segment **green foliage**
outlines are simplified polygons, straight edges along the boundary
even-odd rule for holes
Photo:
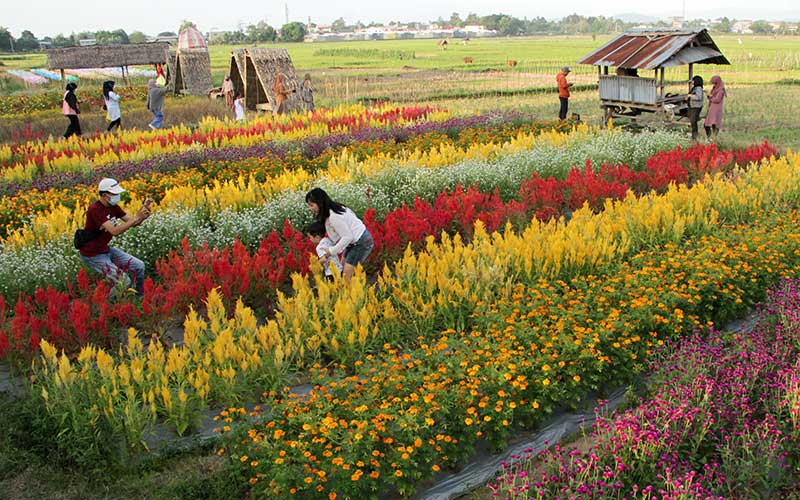
[[[147,37],[146,36],[143,32],[139,31],[134,31],[129,35],[129,39],[130,43],[143,43],[147,41]]]
[[[301,42],[305,36],[306,32],[306,29],[303,23],[297,22],[292,22],[284,25],[281,29],[281,41],[292,42]]]
[[[38,50],[40,48],[38,40],[34,34],[28,30],[24,30],[21,35],[14,43],[14,50],[22,52],[26,52]]]
[[[754,33],[761,34],[767,34],[772,33],[773,29],[772,25],[766,21],[762,20],[757,20],[752,23],[750,28]]]
[[[12,36],[9,30],[4,27],[0,27],[0,51],[11,51],[12,45]]]

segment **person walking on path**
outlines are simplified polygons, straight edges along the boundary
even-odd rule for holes
[[[80,110],[75,92],[78,84],[71,82],[66,85],[62,103],[62,114],[68,118],[69,123],[63,137],[68,138],[73,135],[81,136],[82,134],[81,128],[78,116],[80,114]]]
[[[230,110],[234,110],[234,88],[233,83],[229,75],[226,75],[223,82],[222,87],[222,91],[225,101],[226,108]]]
[[[103,92],[104,106],[107,112],[107,117],[110,123],[107,128],[107,132],[110,132],[112,129],[121,127],[121,113],[119,104],[120,96],[113,91],[115,83],[114,81],[105,81],[103,84]]]
[[[162,87],[158,86],[155,79],[148,80],[147,109],[150,110],[154,118],[149,124],[150,129],[160,129],[163,125],[164,116],[163,109],[166,94],[171,90],[171,84]]]
[[[691,79],[691,90],[687,96],[688,106],[688,116],[691,126],[691,138],[696,141],[698,134],[698,123],[703,105],[704,101],[703,84],[703,79],[698,74]]]
[[[333,201],[322,188],[314,188],[306,194],[305,200],[314,215],[316,220],[324,224],[327,235],[334,244],[333,247],[324,249],[325,256],[336,257],[342,252],[344,261],[343,274],[344,281],[349,283],[355,271],[355,267],[365,261],[374,247],[372,236],[362,221],[348,208],[340,203]]]
[[[272,89],[274,96],[274,103],[273,112],[276,114],[281,114],[285,113],[285,103],[288,98],[288,92],[283,81],[283,77],[281,73],[277,73]]]
[[[309,73],[306,73],[303,81],[300,88],[300,95],[301,99],[305,106],[306,111],[311,112],[315,110],[314,98],[313,94],[315,90],[311,81],[311,77]]]
[[[708,138],[716,140],[718,134],[721,127],[723,112],[723,103],[724,99],[727,95],[724,83],[717,74],[711,78],[712,89],[708,94],[708,100],[709,102],[707,114],[704,124],[705,131]]]
[[[82,261],[89,267],[114,283],[110,293],[112,299],[120,288],[128,288],[132,282],[128,273],[133,274],[136,293],[142,296],[144,289],[144,263],[139,259],[109,245],[112,238],[122,234],[131,228],[139,225],[150,216],[151,199],[145,200],[143,207],[131,218],[119,205],[121,193],[125,191],[115,179],[105,178],[98,183],[98,198],[87,210],[84,230],[93,237],[82,244],[79,249]]]
[[[565,120],[567,116],[570,94],[570,88],[573,84],[567,82],[567,75],[571,72],[570,67],[564,66],[561,71],[557,74],[556,79],[558,87],[558,92],[560,104],[559,117],[560,120]]]

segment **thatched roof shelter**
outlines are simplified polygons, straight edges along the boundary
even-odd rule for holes
[[[232,50],[230,72],[235,91],[244,93],[247,109],[272,110],[272,105],[274,98],[272,87],[278,73],[282,75],[284,85],[289,92],[289,96],[284,106],[286,111],[292,111],[302,108],[298,92],[299,86],[294,66],[286,49],[262,48],[250,48]]]
[[[177,94],[181,93],[195,95],[206,95],[212,88],[210,55],[207,49],[179,49],[171,60],[174,60],[174,68],[170,68],[174,77],[174,92]]]
[[[52,69],[71,69],[117,67],[122,67],[136,65],[153,65],[159,63],[166,63],[168,59],[169,44],[165,42],[101,46],[55,48],[46,50],[47,60],[47,68]]]
[[[246,62],[246,56],[245,49],[233,49],[231,52],[231,57],[229,73],[236,94],[243,96],[245,95],[245,84]]]

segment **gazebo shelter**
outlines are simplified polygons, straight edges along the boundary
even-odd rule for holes
[[[231,54],[230,69],[229,73],[234,87],[235,92],[244,96],[247,109],[269,111],[273,110],[274,96],[272,87],[278,74],[282,75],[284,85],[288,92],[288,98],[285,103],[285,108],[287,112],[302,108],[298,92],[299,87],[296,72],[291,59],[286,49],[272,48],[248,48],[246,49],[234,49]]]
[[[169,43],[165,42],[148,43],[102,46],[73,47],[49,49],[46,51],[48,68],[52,70],[59,70],[63,81],[65,81],[64,69],[102,68],[109,67],[118,67],[122,69],[123,77],[127,81],[127,66],[164,64],[168,62]]]
[[[614,116],[634,116],[644,112],[659,112],[669,117],[685,108],[688,88],[684,92],[672,95],[666,93],[665,68],[688,65],[688,80],[692,80],[695,64],[711,64],[726,65],[730,64],[705,29],[696,30],[678,29],[643,29],[627,31],[580,60],[578,64],[590,64],[598,67],[600,101],[604,112],[604,122]],[[639,70],[650,70],[654,72],[652,78],[639,76]],[[615,75],[609,75],[609,67],[616,67]]]

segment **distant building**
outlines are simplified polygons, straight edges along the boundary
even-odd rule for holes
[[[672,17],[667,17],[666,20],[670,25],[670,27],[675,28],[683,28],[686,26],[686,22],[684,18],[681,16],[674,16]]]
[[[94,38],[89,38],[85,39],[78,40],[79,46],[84,47],[93,46],[97,45],[97,40]]]
[[[732,32],[743,34],[752,34],[753,32],[751,28],[753,22],[745,20],[746,21],[738,21],[734,22],[731,28]]]
[[[306,42],[369,40],[423,39],[460,38],[475,38],[497,36],[497,31],[487,29],[482,25],[469,25],[462,28],[434,23],[426,25],[415,23],[406,25],[393,23],[389,25],[375,26],[359,28],[354,31],[334,33],[330,32],[328,26],[317,26],[304,37]]]

